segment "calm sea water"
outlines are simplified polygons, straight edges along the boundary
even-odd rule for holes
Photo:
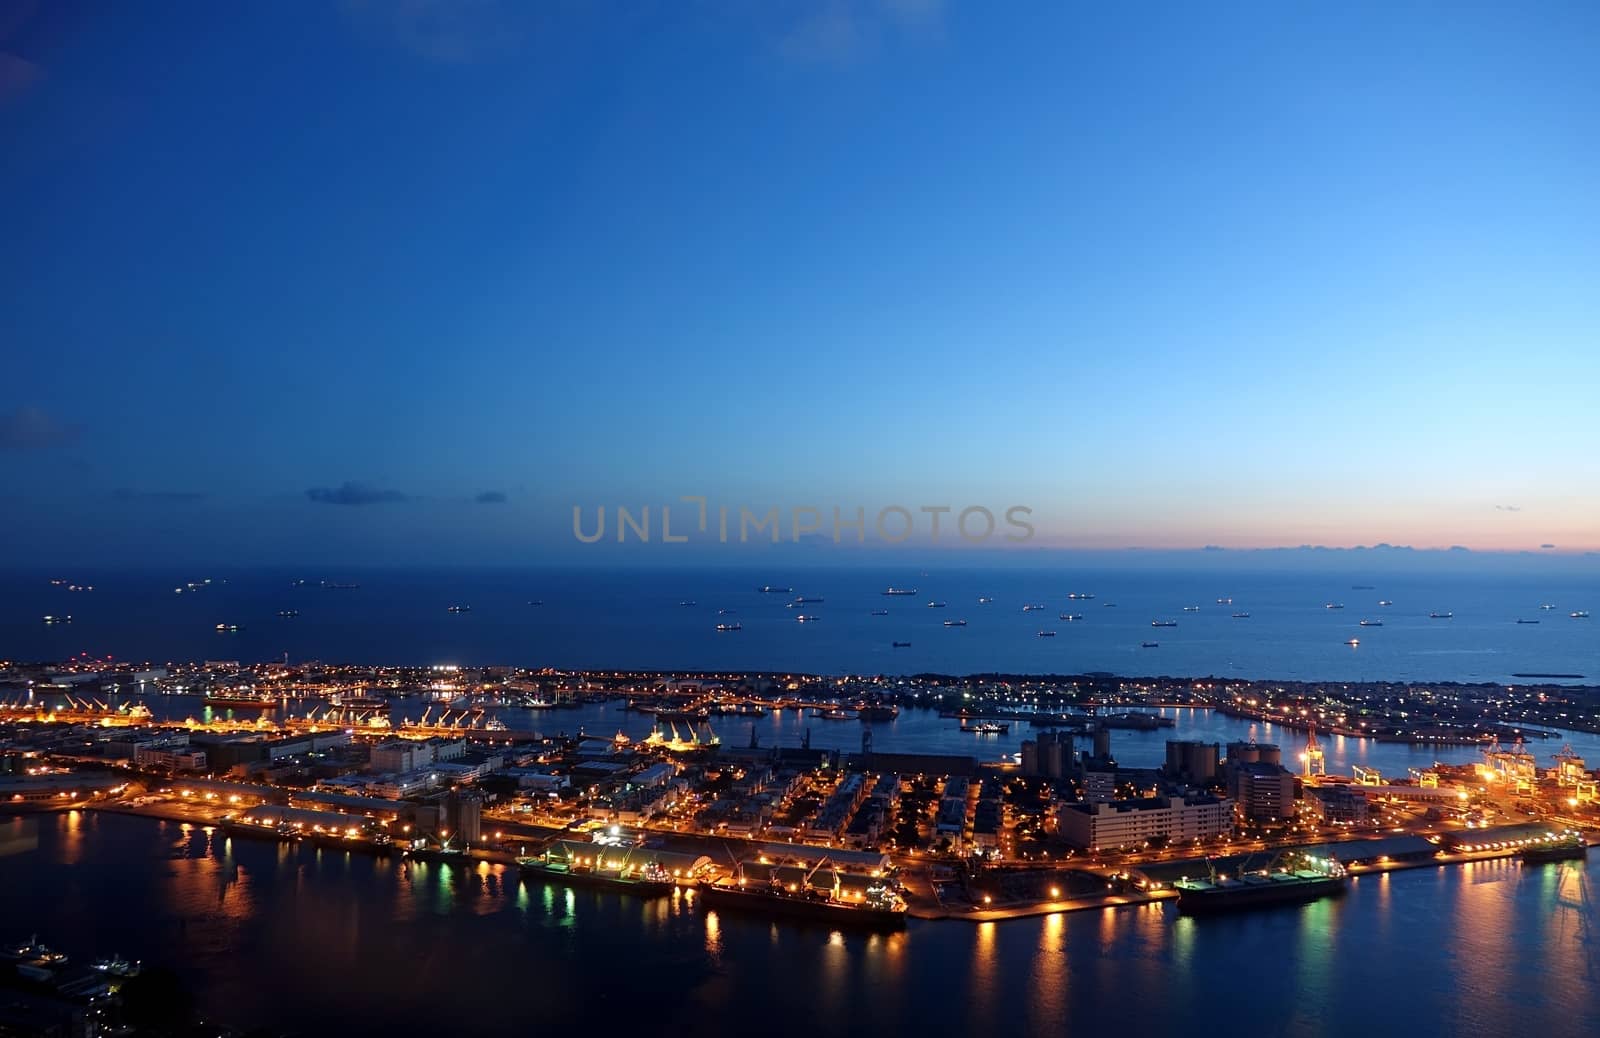
[[[406,864],[236,839],[188,825],[75,813],[28,820],[0,820],[0,847],[37,842],[37,850],[0,857],[0,919],[19,936],[33,932],[79,955],[124,954],[176,964],[197,989],[202,1008],[222,1019],[296,1029],[302,1033],[559,1033],[634,1030],[666,1035],[774,1034],[1229,1033],[1270,1036],[1593,1035],[1600,1027],[1600,924],[1593,905],[1600,864],[1528,867],[1501,861],[1361,878],[1343,900],[1211,920],[1181,919],[1168,907],[1097,911],[983,925],[912,922],[903,935],[867,936],[704,912],[686,895],[650,901],[526,882],[500,867]]]
[[[476,571],[61,573],[70,580],[95,584],[93,592],[71,593],[37,573],[0,576],[0,657],[49,660],[82,654],[141,660],[310,658],[353,662],[466,663],[591,667],[776,670],[841,673],[1109,671],[1122,674],[1348,680],[1387,679],[1505,681],[1518,671],[1578,673],[1600,681],[1600,620],[1571,620],[1572,610],[1600,611],[1600,587],[1592,576],[1412,575],[1366,578],[1326,574],[1252,574],[1031,570],[818,570],[804,571]],[[203,591],[174,594],[173,587],[210,576],[214,582]],[[325,590],[314,585],[321,578],[361,584],[355,590]],[[917,587],[917,598],[884,598],[888,585]],[[71,625],[44,625],[44,614],[72,614]],[[794,595],[757,593],[761,584],[793,587]],[[738,633],[718,633],[714,625],[738,620]],[[217,623],[242,625],[237,634],[216,634]],[[1151,628],[1152,619],[1177,619],[1177,628]],[[824,601],[785,608],[799,594]],[[1072,591],[1094,593],[1093,601],[1068,601]],[[1383,627],[1358,627],[1361,618],[1382,619]],[[1061,622],[1061,612],[1082,613],[1082,621]],[[295,575],[313,579],[310,586],[290,587]],[[946,629],[943,620],[960,618],[969,626]],[[1454,620],[1430,620],[1433,611],[1454,613]],[[796,623],[799,613],[820,617],[816,623]],[[449,613],[451,604],[472,606],[470,613]]]

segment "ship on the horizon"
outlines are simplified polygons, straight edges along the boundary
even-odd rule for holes
[[[1062,613],[1057,617],[1061,620],[1067,622],[1074,622],[1081,621],[1083,618],[1082,614]]]
[[[1176,628],[1179,623],[1175,620],[1152,620],[1149,625],[1154,628]]]
[[[1379,601],[1378,605],[1381,607],[1388,607],[1393,605],[1393,601],[1386,599]]]
[[[889,615],[889,611],[886,609],[874,609],[876,610],[871,610],[870,615],[875,616],[885,616]]]
[[[963,627],[967,626],[967,621],[964,619],[958,619],[956,620],[947,620],[943,621],[943,626],[948,627]]]
[[[1430,612],[1429,618],[1434,619],[1453,619],[1453,612],[1448,611],[1446,612]]]
[[[1542,622],[1537,619],[1527,619],[1519,618],[1514,622],[1519,625],[1536,625]]]
[[[1232,597],[1220,597],[1216,600],[1216,604],[1221,605],[1232,605],[1234,601]]]
[[[242,630],[241,625],[233,624],[219,623],[215,625],[215,630],[219,633],[236,633]]]
[[[1023,606],[1023,612],[1041,611],[1046,607],[1042,604],[1034,604],[1030,603]]]
[[[792,587],[783,587],[767,585],[757,588],[758,593],[792,593]]]
[[[1148,649],[1159,648],[1159,643],[1146,641],[1141,643],[1141,648]]]
[[[1067,595],[1068,600],[1092,600],[1096,596],[1092,593],[1072,592]]]
[[[889,596],[915,596],[919,593],[917,588],[902,588],[891,586],[882,591],[882,595]]]
[[[74,622],[72,615],[46,615],[42,617],[42,622],[48,625]]]
[[[1055,637],[1057,633],[1053,630],[1042,630],[1037,633],[1037,637],[1044,638]]]
[[[1366,627],[1380,627],[1384,626],[1384,622],[1381,620],[1365,619],[1365,618],[1359,621],[1359,626]]]
[[[1328,603],[1323,607],[1328,610],[1342,610],[1345,606],[1341,603]]]
[[[803,614],[796,617],[796,621],[803,624],[804,623],[814,622],[820,619],[820,616]]]
[[[738,622],[732,623],[720,623],[716,625],[715,630],[722,632],[730,632],[742,630],[742,624]]]
[[[1351,647],[1359,647],[1359,639],[1355,637],[1345,640],[1344,644]]]
[[[284,610],[280,610],[277,615],[281,618],[296,618],[299,614],[298,610],[292,609],[286,609]]]
[[[947,607],[947,603],[942,601],[931,601],[925,604],[929,608],[943,608]]]
[[[1569,617],[1573,619],[1586,619],[1590,618],[1590,613],[1586,610],[1578,610],[1569,614]]]
[[[818,603],[823,603],[824,599],[820,597],[815,597],[799,596],[793,600],[795,604]]]
[[[1232,618],[1237,619],[1246,619],[1250,618],[1250,612],[1236,612],[1232,614]]]
[[[912,643],[908,642],[900,642],[896,641],[892,643],[892,648],[907,648],[912,647]]]
[[[1200,610],[1200,606],[1196,605],[1183,606],[1183,611],[1189,613],[1198,613]]]
[[[451,605],[447,607],[447,612],[452,613],[466,613],[471,612],[471,605]]]

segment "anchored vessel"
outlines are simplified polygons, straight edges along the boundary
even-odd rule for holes
[[[699,891],[707,908],[755,912],[817,921],[835,925],[883,929],[900,929],[905,927],[906,905],[895,889],[886,882],[875,883],[856,899],[846,898],[840,889],[815,888],[802,881],[786,886],[775,880],[747,883],[742,876],[735,880],[710,883],[702,881]]]
[[[1350,880],[1343,866],[1333,857],[1321,858],[1299,852],[1290,852],[1281,856],[1266,870],[1242,873],[1236,876],[1212,875],[1205,879],[1183,879],[1175,882],[1180,912],[1195,914],[1232,911],[1290,903],[1302,903],[1344,893]]]
[[[1518,852],[1519,859],[1525,864],[1535,864],[1584,859],[1587,854],[1587,846],[1579,833],[1571,831],[1553,835],[1550,839],[1528,845]]]

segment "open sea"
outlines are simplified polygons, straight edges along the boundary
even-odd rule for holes
[[[861,570],[821,567],[808,570],[446,570],[8,573],[0,576],[0,658],[47,661],[82,655],[144,661],[318,659],[331,662],[504,664],[577,668],[697,669],[889,674],[925,672],[1081,673],[1329,680],[1511,681],[1518,672],[1569,673],[1600,683],[1600,620],[1570,619],[1572,611],[1600,611],[1600,582],[1594,575],[1404,574],[1365,578],[1323,573],[1146,572],[1039,569]],[[49,583],[51,576],[94,587],[77,593]],[[890,585],[919,589],[917,597],[885,597]],[[72,615],[72,622],[46,625],[44,615]],[[743,630],[718,633],[716,625],[735,621]],[[1151,620],[1177,620],[1178,627],[1151,628]],[[762,584],[793,589],[786,593],[760,593]],[[217,634],[218,623],[240,626],[237,633]],[[319,580],[360,586],[327,590]],[[174,590],[210,578],[199,590]]]

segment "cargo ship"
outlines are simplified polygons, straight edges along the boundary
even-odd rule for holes
[[[857,717],[862,721],[881,720],[893,720],[899,716],[899,707],[894,704],[861,703],[856,706]],[[898,646],[909,646],[909,643],[894,643]]]
[[[1025,604],[1023,607],[1023,612],[1039,611],[1045,609],[1044,604]]]
[[[787,594],[793,591],[792,587],[783,587],[767,585],[756,589],[760,593],[780,593]]]
[[[1359,621],[1359,626],[1364,627],[1380,627],[1384,626],[1383,620],[1363,619]]]
[[[202,699],[206,706],[241,707],[260,709],[272,709],[278,706],[278,701],[269,694],[259,694],[240,690],[219,692],[207,692]]]
[[[1539,842],[1523,848],[1518,852],[1518,858],[1524,864],[1536,864],[1585,859],[1587,854],[1587,846],[1579,833],[1569,831],[1548,840]]]
[[[1152,620],[1150,624],[1151,628],[1177,628],[1178,622],[1174,620]]]
[[[1430,612],[1429,617],[1431,619],[1453,619],[1453,612]]]
[[[1062,613],[1057,616],[1061,621],[1070,622],[1075,622],[1083,620],[1082,614]]]
[[[1284,854],[1267,870],[1247,872],[1231,877],[1214,873],[1206,879],[1182,879],[1174,883],[1178,896],[1179,911],[1188,914],[1217,913],[1286,904],[1298,904],[1343,894],[1349,886],[1349,877],[1343,866],[1334,857],[1320,858],[1302,853]]]
[[[725,623],[717,624],[715,628],[717,631],[728,632],[738,631],[742,630],[742,623],[736,622],[731,624]]]
[[[1050,637],[1056,637],[1056,632],[1052,630],[1042,630],[1037,633],[1037,637],[1045,638]]]
[[[889,611],[886,609],[875,609],[870,612],[870,615],[875,616],[885,616],[889,615]]]
[[[963,619],[958,620],[947,620],[943,621],[943,626],[948,627],[963,627],[967,626],[967,621]]]
[[[901,588],[892,586],[881,592],[885,596],[915,596],[919,594],[918,589],[912,588]]]
[[[702,881],[698,890],[707,909],[751,912],[819,922],[839,926],[852,926],[877,929],[903,929],[906,921],[906,905],[897,892],[886,883],[873,884],[858,900],[845,899],[839,890],[817,889],[797,883],[784,886],[774,881],[747,883],[742,879],[712,883]]]
[[[646,897],[658,897],[670,894],[675,886],[672,876],[656,862],[649,862],[637,871],[604,870],[557,861],[544,861],[533,858],[518,858],[518,864],[524,876],[565,884],[624,892]]]

